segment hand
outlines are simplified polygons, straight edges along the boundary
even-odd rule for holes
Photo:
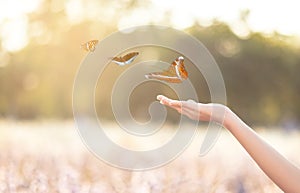
[[[222,124],[224,119],[227,108],[226,106],[220,104],[216,104],[212,103],[208,104],[198,103],[192,100],[183,101],[175,100],[170,99],[162,95],[158,95],[156,100],[159,100],[161,104],[168,106],[176,110],[180,113],[190,118],[190,119],[204,121],[211,121],[209,120],[215,121],[221,124]]]
[[[192,100],[183,101],[173,100],[159,94],[157,97],[161,104],[168,106],[187,116],[192,119],[197,120],[206,121],[213,120],[223,125],[229,130],[255,161],[258,165],[270,178],[273,181],[285,192],[299,192],[300,188],[300,169],[292,163],[290,162],[265,141],[253,130],[247,125],[234,113],[226,106],[219,104],[207,104],[197,103]]]

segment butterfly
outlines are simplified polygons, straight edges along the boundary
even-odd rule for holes
[[[165,81],[171,83],[180,83],[184,80],[188,78],[188,73],[185,68],[184,63],[184,58],[181,56],[174,61],[173,61],[171,65],[168,69],[161,72],[155,72],[147,74],[144,76],[148,79],[155,79]]]
[[[94,52],[96,47],[95,47],[99,41],[97,40],[93,40],[89,41],[81,45],[81,48],[87,51]]]
[[[112,63],[113,62],[121,66],[122,66],[132,63],[137,56],[138,56],[139,52],[133,52],[129,53],[123,56],[110,58],[112,59]]]

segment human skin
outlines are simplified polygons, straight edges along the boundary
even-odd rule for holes
[[[232,111],[226,105],[212,103],[208,104],[198,103],[192,100],[185,101],[173,100],[159,94],[157,97],[161,104],[172,108],[194,120],[207,121],[211,120],[223,125],[239,142],[268,177],[286,193],[295,193],[300,192],[300,169],[288,160],[277,151],[253,130],[245,123]],[[223,117],[214,117],[213,111],[216,112],[220,111],[225,113]]]

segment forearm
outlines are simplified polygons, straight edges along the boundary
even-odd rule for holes
[[[235,137],[245,149],[259,166],[271,180],[277,184],[284,192],[289,193],[293,193],[300,192],[300,169],[295,166],[286,159],[280,154],[271,146],[258,135],[237,116],[229,109],[226,109],[226,114],[224,122],[224,125]]]

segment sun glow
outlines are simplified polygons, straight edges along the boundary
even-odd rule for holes
[[[2,47],[6,50],[11,52],[15,52],[20,50],[26,46],[28,42],[28,36],[27,32],[28,28],[28,19],[26,14],[32,12],[37,9],[40,3],[40,0],[2,0],[0,3],[0,36]]]
[[[255,0],[251,1],[229,0],[226,1],[216,0],[205,1],[201,0],[187,0],[183,1],[179,0],[152,0],[154,7],[169,11],[172,16],[172,23],[177,26],[183,26],[180,28],[191,25],[189,19],[193,17],[202,23],[206,23],[214,19],[226,22],[238,33],[244,34],[248,32],[243,23],[240,22],[241,18],[241,12],[249,9],[249,16],[246,18],[248,27],[253,31],[268,33],[276,31],[285,35],[295,35],[300,36],[300,27],[298,24],[298,18],[300,18],[300,13],[298,10],[298,2],[293,0],[277,1],[265,1]]]
[[[183,1],[179,0],[151,0],[149,4],[144,6],[136,7],[125,15],[116,17],[115,10],[120,9],[120,4],[108,1],[99,2],[99,1],[67,0],[64,1],[54,0],[51,3],[52,6],[51,11],[64,11],[71,25],[79,23],[87,19],[98,20],[111,26],[110,18],[114,18],[115,24],[119,29],[122,29],[138,25],[156,24],[163,25],[172,26],[179,29],[184,29],[191,26],[198,21],[202,26],[210,25],[214,19],[228,23],[236,34],[241,37],[247,37],[251,31],[269,34],[275,32],[285,35],[292,35],[300,37],[300,25],[298,25],[298,18],[300,18],[300,13],[298,10],[297,1],[292,0],[278,1],[265,1],[255,0],[251,1],[229,0],[225,1],[217,0],[206,1],[200,0],[187,0]],[[33,26],[28,20],[28,14],[39,10],[44,0],[0,0],[0,49],[10,52],[16,52],[24,48],[29,42],[31,37],[36,36],[31,32],[36,31],[42,33],[41,30],[45,30],[42,25],[37,25]],[[249,14],[243,20],[240,13],[249,10]],[[38,30],[31,30],[32,27]]]

